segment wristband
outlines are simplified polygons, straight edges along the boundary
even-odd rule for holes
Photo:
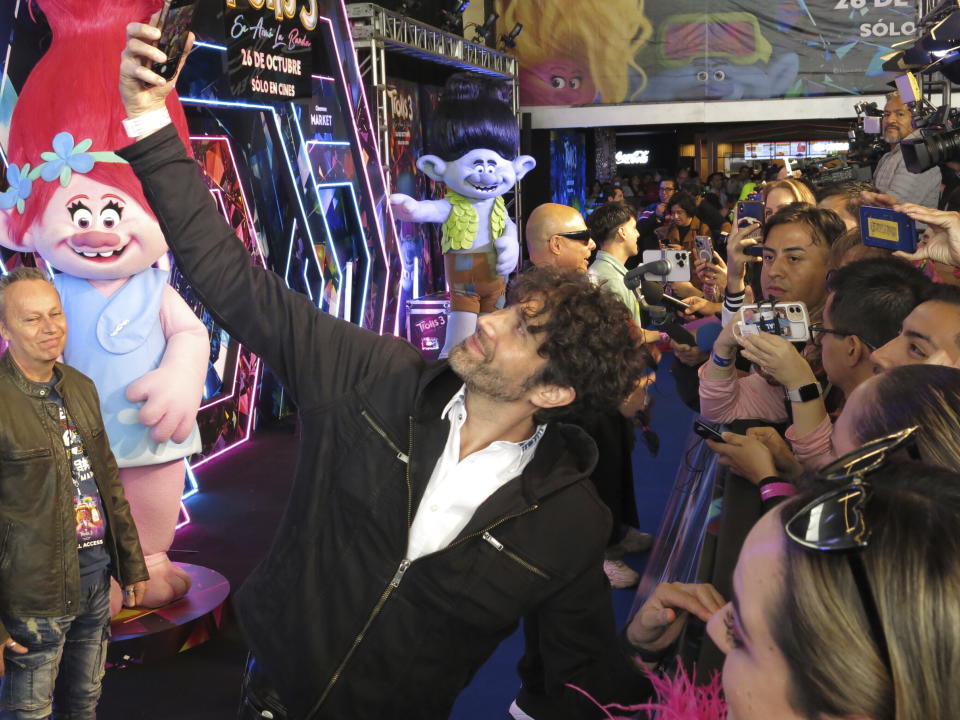
[[[160,129],[171,123],[172,121],[166,106],[161,107],[134,118],[126,118],[122,120],[122,124],[128,137],[135,139]]]
[[[774,498],[789,497],[796,495],[796,489],[793,484],[776,479],[772,479],[770,482],[764,481],[767,484],[761,484],[759,489],[762,500],[766,501]]]
[[[714,350],[712,353],[712,359],[713,363],[719,367],[728,367],[734,362],[734,358],[723,358],[718,355]]]

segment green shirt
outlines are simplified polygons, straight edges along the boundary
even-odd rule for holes
[[[589,269],[590,275],[605,289],[616,294],[629,310],[635,324],[641,327],[641,310],[639,302],[634,291],[627,288],[623,279],[627,272],[626,267],[612,255],[600,249],[597,254],[594,262]]]

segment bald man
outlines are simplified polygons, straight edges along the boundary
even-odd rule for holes
[[[566,269],[576,269],[585,273],[589,265],[589,258],[596,246],[581,214],[573,207],[552,203],[545,203],[534,209],[526,223],[525,236],[530,261],[534,266],[551,265]]]

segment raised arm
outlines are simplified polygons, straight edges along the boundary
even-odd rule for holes
[[[168,124],[157,131],[140,136],[134,144],[119,151],[137,175],[180,268],[218,322],[263,359],[279,377],[301,409],[324,404],[355,388],[362,378],[383,371],[396,361],[420,362],[414,351],[399,341],[392,341],[322,313],[304,296],[289,289],[274,273],[252,266],[250,256],[216,208],[195,161],[189,157],[173,126]],[[159,31],[148,25],[133,23],[127,27],[128,41],[121,60],[120,91],[128,117],[134,118],[165,110],[165,100],[177,79],[167,82],[143,64],[163,60],[164,54],[148,43],[159,37]],[[396,352],[385,351],[384,344],[395,344]]]

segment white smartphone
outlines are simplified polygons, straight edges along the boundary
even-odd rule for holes
[[[689,282],[691,278],[691,272],[693,261],[690,253],[686,250],[663,249],[659,250],[644,250],[642,256],[642,265],[660,260],[667,260],[669,265],[668,272],[662,275],[650,272],[644,273],[644,278],[648,280],[667,282]]]
[[[781,303],[763,303],[743,306],[739,312],[735,332],[737,336],[754,335],[764,332],[778,335],[792,342],[806,342],[810,340],[809,317],[805,304],[801,302],[783,302]]]

